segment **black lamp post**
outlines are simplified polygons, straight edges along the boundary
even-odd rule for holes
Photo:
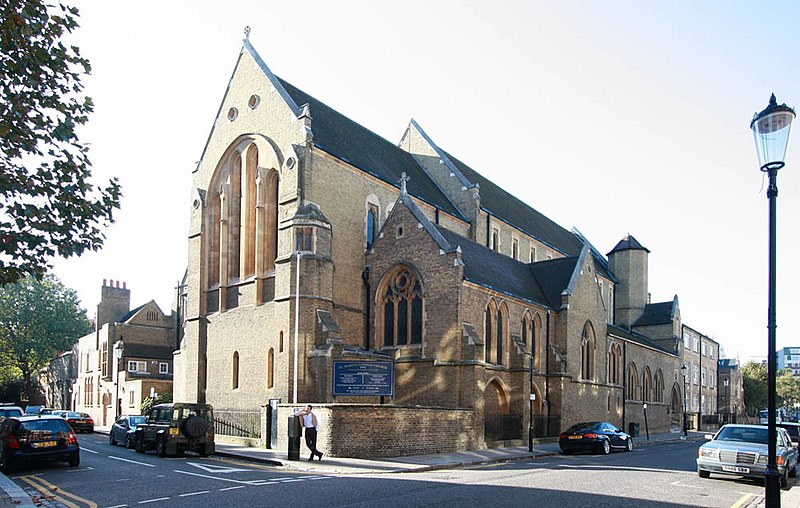
[[[770,508],[780,507],[780,493],[779,476],[776,460],[776,278],[776,225],[777,173],[785,164],[784,160],[792,122],[795,116],[794,110],[784,104],[778,105],[773,93],[767,108],[753,116],[750,126],[753,132],[761,171],[768,173],[769,181],[767,195],[769,202],[769,265],[768,288],[768,349],[767,353],[768,385],[768,461],[765,473],[765,507]]]
[[[119,383],[122,359],[124,354],[124,343],[122,339],[117,341],[116,346],[114,351],[115,353],[117,367],[115,379],[115,420],[120,417],[121,411],[121,404],[119,398]]]
[[[686,407],[688,395],[686,389],[687,367],[685,363],[680,369],[682,373],[683,381],[683,429],[684,437],[688,436],[686,417]]]

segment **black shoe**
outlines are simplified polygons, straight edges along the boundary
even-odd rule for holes
[[[313,461],[314,457],[313,453],[308,460],[309,461]]]
[[[324,453],[320,452],[318,454],[318,460],[322,461],[323,454]]]

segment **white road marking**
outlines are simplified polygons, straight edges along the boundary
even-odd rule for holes
[[[282,483],[287,483],[298,482],[302,482],[306,480],[304,479],[289,479],[287,480],[282,480],[281,484]]]
[[[125,508],[129,505],[125,504],[121,504],[123,505],[117,505],[109,507],[107,508]]]
[[[91,467],[87,466],[87,467],[76,469],[70,469],[66,471],[69,473],[78,472],[82,472],[92,470],[95,468]]]
[[[643,467],[625,466],[617,466],[600,464],[594,465],[587,464],[581,465],[563,464],[557,467],[563,468],[578,469],[614,469],[631,470],[647,472],[654,472],[675,473],[676,471],[672,470]],[[693,475],[696,473],[690,473],[686,472]]]
[[[161,497],[163,498],[158,498],[142,501],[138,502],[138,504],[144,504],[156,502],[165,501],[170,499],[170,497]]]
[[[223,474],[235,472],[240,472],[253,471],[252,469],[244,468],[237,468],[228,466],[212,464],[207,464],[192,462],[186,462],[186,464],[199,468],[207,472],[212,473],[221,473]]]
[[[81,452],[82,451],[85,451],[94,454],[99,454],[100,452],[84,447],[80,447]]]
[[[245,488],[245,486],[241,485],[242,486],[238,486],[223,488],[219,489],[219,492],[232,490]]]
[[[280,482],[281,481],[293,479],[294,478],[288,477],[284,478],[275,478],[270,480],[272,481],[276,481]]]
[[[156,467],[155,465],[137,461],[132,460],[114,456],[108,456],[108,458],[115,460],[122,461],[139,465],[141,465],[149,467]]]
[[[235,483],[241,484],[250,485],[256,484],[259,480],[251,481],[244,481],[218,477],[214,476],[196,473],[186,471],[174,470],[176,473],[206,478]]]
[[[198,495],[211,493],[210,492],[210,491],[205,490],[207,491],[200,491],[189,493],[184,494],[180,494],[179,497],[188,497]]]
[[[273,485],[281,483],[281,482],[272,481],[268,480],[258,480],[253,482],[252,481],[251,485],[256,486]]]
[[[702,489],[705,487],[701,486],[692,485],[681,483],[680,481],[676,481],[671,483],[671,485],[673,485],[683,487],[694,488],[698,489]]]

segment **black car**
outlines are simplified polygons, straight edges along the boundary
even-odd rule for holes
[[[795,446],[800,448],[800,423],[790,422],[783,422],[781,423],[776,423],[776,426],[782,428],[786,429],[790,437],[792,442]]]
[[[582,451],[589,451],[607,454],[614,449],[632,451],[634,445],[631,436],[609,422],[583,422],[574,425],[559,435],[559,447],[564,454]]]
[[[112,426],[109,433],[109,440],[111,445],[124,444],[127,448],[131,448],[134,444],[133,439],[138,425],[145,423],[145,416],[139,415],[121,415]]]
[[[150,449],[155,449],[158,456],[163,457],[168,455],[181,454],[186,451],[192,451],[204,457],[215,452],[215,441],[213,411],[212,406],[207,404],[187,403],[176,402],[160,404],[152,407],[144,422],[138,425],[133,439],[135,451],[141,454]]]
[[[94,433],[94,422],[92,418],[89,414],[80,412],[68,412],[65,417],[67,422],[75,432],[83,432]]]
[[[4,420],[0,428],[0,469],[4,473],[9,473],[22,466],[36,464],[49,461],[66,461],[70,467],[77,467],[80,463],[80,448],[74,432],[63,418],[56,416],[45,416],[28,416],[10,417]]]

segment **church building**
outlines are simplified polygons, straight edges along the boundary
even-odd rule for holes
[[[677,296],[669,302],[651,303],[648,291],[648,249],[628,234],[604,255],[577,230],[568,231],[491,181],[491,167],[478,172],[436,144],[413,119],[398,143],[388,141],[275,75],[246,38],[193,178],[182,341],[174,354],[174,400],[208,402],[218,411],[260,410],[277,398],[279,437],[291,408],[312,403],[324,420],[319,447],[332,456],[388,456],[481,448],[527,440],[529,431],[538,437],[554,436],[576,422],[598,420],[643,433],[678,431],[682,426],[681,321]],[[339,362],[390,365],[391,394],[350,396],[336,392],[336,369]]]

